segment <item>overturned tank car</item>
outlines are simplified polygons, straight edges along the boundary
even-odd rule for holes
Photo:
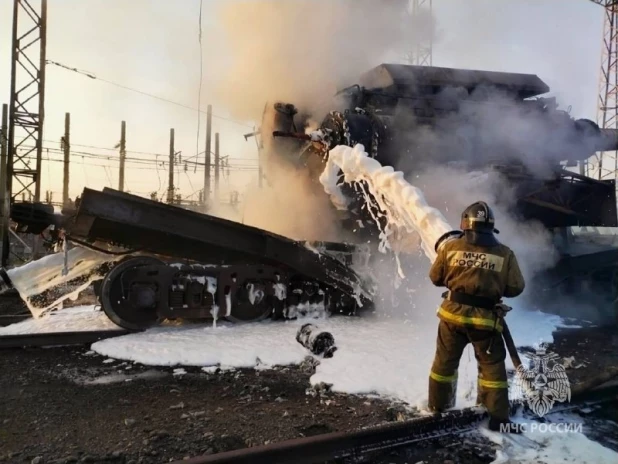
[[[333,98],[331,111],[315,124],[315,115],[303,108],[296,108],[292,102],[278,102],[265,106],[261,129],[262,162],[267,180],[270,166],[282,161],[306,173],[315,183],[317,190],[323,190],[318,179],[330,150],[338,145],[364,144],[366,152],[383,164],[404,172],[408,178],[432,165],[452,166],[471,171],[493,171],[499,173],[516,198],[513,214],[521,219],[538,221],[553,234],[561,258],[553,268],[534,279],[534,295],[554,298],[556,289],[571,295],[587,290],[587,294],[604,294],[603,303],[609,303],[618,299],[618,241],[590,240],[591,228],[613,228],[618,226],[614,180],[597,180],[584,175],[584,164],[595,152],[618,149],[617,131],[601,129],[592,120],[571,118],[569,112],[560,110],[554,98],[541,98],[550,88],[535,75],[392,64],[382,64],[361,75],[357,83],[338,92]],[[350,200],[350,209],[341,214],[341,222],[361,243],[375,236],[380,225],[375,223],[365,196],[350,185],[343,188]],[[587,227],[587,235],[579,232]]]

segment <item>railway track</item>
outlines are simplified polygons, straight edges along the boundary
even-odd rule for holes
[[[311,464],[343,459],[357,459],[370,454],[394,448],[406,446],[414,443],[464,432],[475,428],[485,418],[486,413],[479,409],[468,409],[441,414],[441,417],[427,416],[404,422],[368,428],[351,432],[336,432],[311,437],[295,439],[277,443],[193,458],[175,463],[196,464],[275,464]]]
[[[3,327],[9,325],[27,320],[33,318],[29,312],[28,314],[20,314],[4,315],[0,315],[0,327]]]
[[[320,464],[327,462],[371,462],[362,460],[378,453],[409,446],[416,443],[442,438],[471,431],[476,428],[487,416],[486,412],[479,408],[470,408],[439,415],[422,417],[399,423],[383,425],[350,432],[337,432],[226,452],[213,455],[196,457],[172,463],[173,464]],[[592,406],[618,401],[618,385],[612,384],[607,388],[583,392],[573,398],[576,402],[560,407],[554,408],[548,415],[586,409]]]
[[[28,347],[59,346],[82,345],[93,343],[100,340],[128,334],[130,332],[126,330],[104,330],[100,331],[55,332],[45,333],[35,333],[8,335],[0,336],[0,349],[21,348]]]

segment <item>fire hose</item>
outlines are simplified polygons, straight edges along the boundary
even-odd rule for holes
[[[503,318],[503,325],[502,336],[514,366],[517,370],[522,364],[517,349],[507,324]]]

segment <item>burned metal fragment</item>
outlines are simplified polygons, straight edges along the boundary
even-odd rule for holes
[[[302,345],[316,355],[323,355],[324,358],[331,358],[337,349],[333,335],[331,333],[319,330],[317,326],[307,323],[300,327],[296,336],[296,340]]]

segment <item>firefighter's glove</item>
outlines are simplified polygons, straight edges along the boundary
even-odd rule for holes
[[[494,310],[499,318],[504,318],[508,312],[512,310],[512,307],[509,306],[503,303],[499,303],[495,305]]]

